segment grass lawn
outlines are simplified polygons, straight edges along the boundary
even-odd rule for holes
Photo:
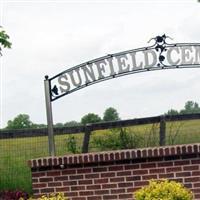
[[[31,175],[29,167],[27,165],[27,160],[35,158],[48,156],[48,137],[31,137],[29,138],[25,138],[3,139],[0,140],[0,190],[7,189],[20,189],[25,191],[31,193]],[[191,120],[187,121],[167,123],[166,145],[176,144],[181,144],[196,143],[200,142],[200,120]],[[126,128],[128,135],[130,135],[132,139],[132,147],[137,148],[141,147],[158,146],[159,144],[159,124],[153,124],[148,125],[144,125]],[[116,146],[106,146],[102,147],[96,142],[102,140],[106,143],[111,143],[116,140],[117,135],[117,131],[109,130],[104,130],[100,131],[94,131],[91,136],[90,145],[90,151],[110,150],[118,148],[117,144],[113,144]],[[57,155],[62,155],[70,153],[67,147],[67,135],[60,135],[55,137]],[[75,139],[77,144],[77,149],[80,151],[82,144],[83,134],[74,134]]]

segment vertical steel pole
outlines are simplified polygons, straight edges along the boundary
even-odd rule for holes
[[[51,156],[55,156],[55,143],[53,129],[53,121],[52,108],[50,94],[50,82],[48,78],[48,76],[45,76],[44,84],[45,90],[46,109],[47,118],[48,132],[49,151],[49,155]]]

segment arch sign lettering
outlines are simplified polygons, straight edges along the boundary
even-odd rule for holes
[[[52,102],[64,96],[83,88],[99,82],[126,75],[131,74],[148,71],[167,69],[184,68],[193,68],[200,67],[200,43],[179,43],[173,44],[166,41],[172,38],[165,35],[157,36],[149,41],[153,43],[152,45],[145,47],[121,52],[107,55],[81,64],[66,70],[50,78],[47,76],[45,76],[45,89],[46,99],[47,117],[49,133],[49,139],[53,140],[53,119],[52,115],[51,102]],[[55,154],[54,149],[49,141],[50,154],[53,155]]]

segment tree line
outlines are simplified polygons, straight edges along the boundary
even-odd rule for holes
[[[116,109],[112,107],[110,107],[106,109],[103,114],[103,118],[102,118],[97,114],[93,113],[89,113],[85,115],[82,117],[80,122],[73,120],[74,121],[69,121],[65,123],[57,123],[54,125],[55,127],[74,126],[85,125],[89,123],[95,123],[100,122],[113,121],[120,120],[119,114],[118,113]],[[9,120],[5,129],[16,129],[35,128],[45,128],[48,126],[45,124],[38,124],[34,123],[30,120],[30,116],[27,114],[18,114],[13,120]]]
[[[89,123],[95,123],[100,122],[113,121],[120,120],[119,114],[117,110],[113,107],[109,107],[104,111],[102,119],[98,114],[93,113],[89,113],[83,116],[80,121],[74,121],[76,120],[66,122],[64,123],[57,123],[53,126],[57,127],[61,127],[68,126],[68,127],[73,126],[85,125]],[[45,124],[38,124],[34,123],[30,120],[30,116],[27,114],[18,114],[13,120],[9,120],[5,129],[14,129],[33,128],[45,128],[48,126]],[[187,101],[184,106],[184,108],[179,110],[171,109],[166,112],[165,115],[170,115],[185,114],[200,113],[200,108],[198,103],[193,101]]]
[[[179,110],[172,109],[168,110],[168,112],[164,114],[170,115],[185,114],[187,114],[200,113],[200,108],[198,103],[193,101],[187,101],[185,104],[183,109]]]

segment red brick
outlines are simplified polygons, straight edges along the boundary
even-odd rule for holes
[[[192,171],[199,170],[199,166],[197,165],[192,165],[188,166],[184,166],[183,169],[185,171]]]
[[[148,174],[148,170],[135,170],[134,172],[133,170],[133,175],[139,175]]]
[[[70,181],[71,180],[74,180],[83,179],[83,175],[71,175],[73,176],[69,176]]]
[[[139,164],[132,164],[128,165],[125,165],[125,170],[134,169],[139,169]]]
[[[62,171],[62,175],[67,175],[76,174],[76,170],[74,169],[66,169]]]
[[[58,163],[58,158],[54,158],[53,161],[53,165],[56,166],[57,166],[59,162]]]
[[[194,188],[196,189],[192,189],[190,190],[194,193],[198,193],[197,194],[199,193],[200,195],[200,188]]]
[[[136,181],[141,180],[141,177],[143,176],[129,176],[131,177],[126,177],[126,181]]]
[[[95,195],[102,195],[109,194],[109,190],[97,190],[96,192],[95,190]]]
[[[120,194],[119,197],[119,199],[123,199],[132,198],[133,194]]]
[[[144,180],[157,179],[157,175],[155,174],[153,175],[146,175],[142,176],[143,181]]]
[[[79,194],[81,196],[89,196],[94,195],[94,191],[80,191]]]
[[[34,160],[32,162],[33,167],[36,168],[37,166],[37,162],[38,161]]]
[[[47,177],[43,178],[40,178],[39,181],[42,182],[52,182],[53,180],[52,176],[50,179],[50,177],[46,178]]]
[[[192,188],[192,184],[190,183],[184,183],[183,185],[187,188]],[[195,185],[195,184],[194,183],[194,185]]]
[[[60,176],[61,172],[59,171],[48,171],[47,174],[47,176]]]
[[[32,178],[32,183],[38,183],[39,181],[39,179],[37,178]]]
[[[131,155],[130,151],[127,151],[126,154],[126,159],[131,159]]]
[[[161,162],[157,164],[159,168],[160,167],[166,167],[173,166],[173,162]]]
[[[66,194],[67,197],[74,197],[78,196],[78,192],[64,192],[63,190],[64,194]]]
[[[118,185],[113,183],[111,184],[104,184],[102,185],[102,189],[116,188],[117,186]]]
[[[102,172],[101,177],[115,177],[115,172],[105,172],[107,173],[103,173]]]
[[[196,160],[191,160],[191,163],[194,164],[200,164],[200,159]]]
[[[62,158],[58,158],[58,162],[60,166],[61,165],[63,164]],[[45,165],[46,167],[47,163],[46,161]],[[42,161],[45,162],[45,160]]]
[[[86,189],[89,190],[94,190],[101,189],[101,186],[99,185],[90,185],[86,186]]]
[[[165,148],[164,151],[166,156],[169,156],[170,154],[170,148]]]
[[[173,178],[174,176],[174,174],[172,173],[168,173],[166,174],[159,174],[159,178]]]
[[[124,182],[125,177],[116,177],[114,178],[110,178],[110,182]]]
[[[185,182],[194,182],[192,183],[196,182],[200,182],[200,177],[192,177],[188,178],[185,178]]]
[[[174,147],[171,147],[171,153],[173,156],[176,152]]]
[[[85,190],[85,186],[81,186],[80,185],[76,186],[71,186],[71,191],[76,191],[76,190],[80,191],[81,190]]]
[[[91,173],[92,171],[92,169],[90,168],[85,168],[81,169],[77,169],[77,173],[80,174]]]
[[[87,200],[87,198],[85,197],[72,197],[72,199],[70,200]]]
[[[110,160],[110,158],[109,154],[106,154],[104,155],[105,159],[103,160],[108,161]]]
[[[117,195],[104,195],[103,198],[103,200],[113,200],[117,199]]]
[[[100,196],[94,196],[90,197],[87,197],[87,200],[102,200],[102,197]]]
[[[158,154],[158,149],[154,149],[153,151],[154,157],[158,157],[159,153]]]
[[[37,184],[32,184],[32,186],[34,189],[39,188],[43,188],[47,187],[47,184],[45,183],[35,183]]]
[[[121,189],[111,189],[111,194],[118,194],[125,193],[125,189],[123,188],[119,188]]]
[[[198,194],[194,194],[195,199],[198,199],[196,200],[200,199],[200,194],[196,193]]]
[[[56,190],[56,192],[65,192],[70,191],[70,188],[68,187],[59,187],[55,188]]]
[[[46,176],[45,172],[33,172],[32,175],[32,177],[39,177]]]
[[[172,172],[182,171],[181,167],[171,167],[166,169],[167,173]]]
[[[99,167],[97,168],[93,168],[93,172],[104,172],[108,170],[108,168],[106,167]]]
[[[194,188],[198,188],[199,187],[200,189],[200,182],[198,183],[194,183]]]
[[[87,185],[92,184],[92,180],[80,180],[78,183],[78,184],[83,185]]]
[[[157,174],[164,173],[165,171],[165,169],[163,168],[154,168],[156,169],[151,169],[148,171],[152,174],[156,173]]]
[[[176,172],[176,177],[184,177],[191,176],[191,172],[178,172],[177,174]]]
[[[133,183],[131,182],[125,182],[123,183],[118,183],[118,187],[120,188],[125,187],[132,187],[133,185]]]
[[[54,177],[54,180],[57,181],[65,181],[69,179],[69,177],[67,176],[61,176],[57,177]]]
[[[119,160],[120,158],[119,152],[116,152],[115,155],[115,160]]]
[[[41,189],[40,192],[43,193],[54,193],[54,188],[43,188],[45,189]]]
[[[141,150],[136,150],[136,152],[137,158],[141,158],[141,153],[142,155]]]
[[[142,187],[135,187],[133,188],[132,186],[131,188],[127,188],[127,193],[132,193],[133,195],[133,191],[134,192],[141,188]]]
[[[64,181],[63,184],[63,186],[67,186],[76,185],[79,183],[76,181]]]
[[[109,167],[109,171],[119,171],[123,170],[123,166],[119,165],[121,166],[113,166]]]
[[[85,177],[87,179],[99,178],[100,176],[100,174],[96,173],[94,174],[86,174]]]
[[[189,165],[190,163],[190,161],[188,160],[177,160],[179,161],[174,161],[174,165],[176,166],[181,165]]]
[[[183,178],[174,178],[172,179],[171,180],[178,182],[183,183]],[[169,180],[170,180],[171,179],[169,179]]]
[[[94,184],[97,184],[108,183],[108,178],[103,178],[101,179],[96,179],[94,180]]]
[[[142,163],[141,166],[141,168],[155,168],[156,166],[156,164],[154,163]]]
[[[143,186],[148,185],[149,182],[147,181],[136,181],[134,184],[134,186]]]
[[[192,176],[200,176],[200,170],[198,171],[192,171]]]
[[[117,172],[117,176],[130,176],[131,175],[131,171],[124,171],[120,172]]]
[[[62,183],[60,182],[50,182],[49,184],[48,182],[48,187],[51,187],[62,186]]]

